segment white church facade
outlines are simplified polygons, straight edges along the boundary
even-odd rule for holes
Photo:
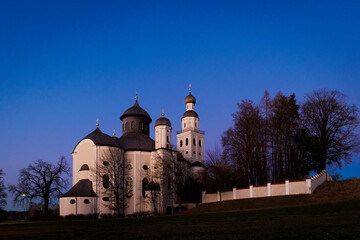
[[[174,206],[177,200],[174,191],[167,181],[164,165],[171,165],[164,159],[171,159],[186,165],[193,177],[198,175],[204,168],[204,132],[199,130],[199,117],[194,108],[197,99],[191,93],[191,87],[188,95],[185,99],[186,110],[182,117],[182,130],[177,133],[177,150],[171,149],[171,140],[172,126],[170,120],[163,115],[155,121],[155,141],[149,136],[150,130],[151,117],[139,104],[136,95],[135,104],[124,112],[120,118],[122,122],[122,134],[120,138],[102,133],[97,122],[97,128],[80,141],[75,147],[72,153],[73,159],[73,185],[71,189],[60,197],[60,215],[99,214],[114,214],[114,194],[112,190],[114,179],[121,179],[120,185],[122,190],[121,202],[123,214],[128,215],[146,212],[151,213],[155,211],[163,213]],[[120,166],[111,168],[114,162],[119,162]],[[107,173],[100,173],[105,169],[112,169]],[[155,198],[150,194],[155,194]]]

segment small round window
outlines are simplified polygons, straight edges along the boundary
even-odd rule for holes
[[[142,167],[144,170],[148,170],[150,168],[146,165],[142,165],[144,166]]]
[[[75,204],[75,200],[73,199],[71,199],[70,202],[70,204]]]
[[[109,201],[109,197],[103,197],[102,200],[105,201]]]
[[[103,164],[105,166],[109,166],[111,164],[107,161],[104,161]]]
[[[89,204],[90,202],[90,200],[89,199],[85,199],[84,202],[85,204]]]

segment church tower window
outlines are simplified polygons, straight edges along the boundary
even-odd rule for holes
[[[196,141],[194,137],[193,141],[193,145],[196,146]]]
[[[109,189],[109,176],[108,175],[104,175],[103,178],[103,187],[107,189],[108,187]]]
[[[125,129],[128,130],[129,128],[129,123],[127,121],[125,124]]]
[[[186,138],[186,146],[188,146],[188,138]]]
[[[199,140],[199,147],[201,147],[201,140]]]
[[[131,129],[135,129],[135,122],[133,120],[131,123]]]
[[[147,178],[143,178],[142,183],[142,195],[145,199],[146,195],[145,191],[148,184],[148,179]]]
[[[181,139],[180,141],[180,147],[184,146],[183,145],[183,141]]]

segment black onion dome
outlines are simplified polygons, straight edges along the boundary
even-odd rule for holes
[[[197,113],[193,110],[188,110],[183,114],[182,118],[189,117],[194,117],[199,118]]]
[[[162,117],[158,119],[155,121],[155,127],[159,125],[165,125],[171,127],[172,127],[171,124],[170,120],[164,117]]]
[[[150,116],[144,109],[140,107],[137,100],[136,100],[134,105],[125,111],[121,117],[120,118],[121,122],[125,117],[131,116],[135,116],[144,117],[151,123],[152,120]]]
[[[190,92],[189,94],[185,99],[185,104],[190,103],[194,103],[195,105],[196,101],[196,99]]]
[[[95,145],[100,146],[108,146],[121,147],[117,138],[112,137],[104,133],[97,127],[96,129],[81,140],[78,143],[75,147],[73,151],[74,151],[79,143],[85,139],[89,139],[94,142]]]

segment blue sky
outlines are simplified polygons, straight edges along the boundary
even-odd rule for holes
[[[105,1],[0,1],[0,113],[1,119],[0,166],[5,172],[6,183],[15,184],[19,170],[38,158],[55,163],[62,154],[71,162],[71,151],[78,141],[95,129],[96,118],[100,118],[100,129],[109,135],[116,128],[117,136],[121,136],[121,114],[134,103],[134,94],[138,92],[140,105],[149,112],[153,120],[151,136],[153,136],[153,123],[160,116],[163,107],[167,117],[172,121],[173,132],[180,130],[181,116],[185,110],[184,99],[188,92],[188,83],[192,84],[193,93],[197,98],[196,110],[200,117],[200,128],[206,132],[205,148],[210,148],[220,141],[220,136],[232,123],[231,114],[237,110],[236,103],[246,98],[258,102],[266,88],[273,97],[280,89],[285,95],[295,93],[299,102],[303,101],[304,95],[320,88],[339,90],[347,96],[348,102],[360,106],[358,92],[360,85],[360,1],[354,1]],[[360,160],[356,155],[351,165],[342,169],[340,173],[346,177],[359,176]]]

